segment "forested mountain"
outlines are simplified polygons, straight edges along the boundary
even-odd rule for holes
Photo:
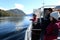
[[[19,16],[25,16],[25,14],[22,10],[16,9],[9,9],[11,10],[6,10],[9,12],[13,14],[15,14]]]
[[[21,10],[17,9],[5,10],[0,9],[0,17],[12,16],[25,16],[25,13]]]

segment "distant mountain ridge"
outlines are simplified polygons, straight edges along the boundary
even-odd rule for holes
[[[26,15],[22,10],[16,9],[9,9],[11,10],[6,10],[9,12],[17,15],[22,16]]]
[[[33,14],[27,14],[27,16],[33,16]]]
[[[22,10],[16,9],[4,10],[0,9],[0,17],[12,16],[19,17],[20,16],[21,17],[26,15]]]

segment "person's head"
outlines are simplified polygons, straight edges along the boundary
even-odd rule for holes
[[[35,13],[34,15],[33,13],[33,17],[36,17]]]
[[[60,6],[56,6],[55,9],[56,11],[60,12]]]
[[[52,9],[52,8],[48,8],[50,14],[53,10]]]
[[[50,20],[49,18],[50,16],[50,12],[51,14],[53,10],[51,8],[47,8],[45,9],[44,10],[44,17],[49,20]]]
[[[46,11],[44,11],[46,15],[50,15],[50,14],[53,10],[50,8],[44,9]]]
[[[59,19],[59,15],[58,12],[52,12],[50,15],[50,21],[57,21]]]

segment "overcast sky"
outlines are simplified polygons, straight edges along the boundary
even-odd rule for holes
[[[43,7],[42,2],[43,4],[43,0],[0,0],[0,9],[8,10],[11,9],[17,8],[24,11],[26,14],[29,14],[33,12],[33,9],[37,9],[41,7],[42,5]],[[44,5],[60,5],[60,0],[44,0]]]

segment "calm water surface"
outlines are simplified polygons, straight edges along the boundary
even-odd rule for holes
[[[12,18],[8,17],[2,20],[0,20],[0,35],[7,34],[7,33],[10,33],[15,31],[20,31],[21,30],[21,32],[16,32],[16,34],[18,34],[17,36],[18,36],[18,38],[16,36],[13,35],[13,36],[11,36],[11,38],[8,38],[8,37],[4,38],[4,40],[6,39],[6,40],[9,40],[9,39],[11,40],[14,39],[15,40],[15,37],[16,37],[16,39],[18,39],[19,40],[20,39],[20,40],[23,40],[25,33],[26,30],[25,28],[27,28],[31,22],[29,19],[31,19],[31,17],[30,16],[26,16],[21,18],[21,17],[17,17],[17,18],[16,17],[14,18],[14,17],[11,17]],[[22,32],[23,34],[21,34]],[[18,35],[20,35],[19,37]],[[24,32],[24,33],[23,32]],[[11,35],[11,34],[10,35]],[[24,34],[24,35],[23,35]],[[9,36],[10,37],[10,36]],[[1,38],[0,39],[1,39]],[[7,39],[6,38],[7,38]]]

